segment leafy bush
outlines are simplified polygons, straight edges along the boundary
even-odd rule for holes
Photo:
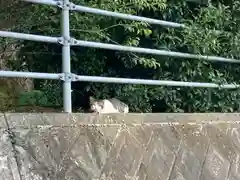
[[[159,49],[189,53],[239,58],[240,38],[238,14],[239,14],[239,3],[229,4],[225,2],[212,3],[207,7],[175,0],[168,1],[164,0],[115,0],[113,4],[111,0],[75,0],[75,3],[104,9],[182,23],[186,24],[188,28],[180,29],[167,28],[140,22],[136,22],[89,14],[71,12],[70,16],[71,22],[71,35],[78,39],[125,45]],[[87,75],[150,79],[205,82],[226,83],[240,83],[238,75],[240,70],[236,64],[219,63],[193,59],[176,58],[96,49],[80,47],[71,47],[72,71],[77,74]],[[74,106],[84,108],[87,104],[87,100],[90,95],[100,98],[116,97],[128,103],[132,111],[139,112],[213,112],[217,111],[224,112],[238,111],[239,93],[238,89],[233,91],[220,89],[163,87],[157,86],[104,84],[79,82],[73,84]],[[25,62],[25,68],[31,71],[56,73],[61,71],[61,46],[53,44],[30,42],[23,42],[21,46],[21,50],[18,54],[18,62],[12,62],[12,69],[22,69],[19,65]],[[56,7],[34,5],[30,8],[32,13],[31,18],[27,20],[25,29],[33,33],[59,36],[60,12]],[[30,96],[36,98],[32,103],[62,103],[62,97],[60,87],[56,88],[52,81],[35,81],[36,86],[41,89]],[[45,89],[50,86],[49,90]]]
[[[34,106],[41,105],[45,105],[47,103],[48,99],[44,92],[38,90],[34,90],[29,92],[24,92],[20,93],[18,101],[18,105],[20,106],[29,105],[36,105]]]

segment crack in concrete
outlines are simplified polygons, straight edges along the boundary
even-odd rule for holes
[[[13,156],[15,162],[14,162],[16,166],[17,171],[17,175],[16,173],[13,173],[13,176],[14,180],[23,180],[20,172],[20,164],[18,160],[16,147],[15,146],[16,142],[15,135],[13,131],[11,131],[11,129],[7,120],[7,118],[5,114],[6,113],[3,113],[5,122],[7,127],[8,138],[9,138],[12,150]]]

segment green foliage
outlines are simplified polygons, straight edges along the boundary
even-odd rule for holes
[[[41,90],[33,90],[29,92],[23,92],[19,94],[18,103],[17,105],[20,106],[57,106],[62,105],[61,92],[60,87],[55,84],[51,83],[53,84],[47,84],[43,86],[42,86]]]
[[[89,0],[75,0],[74,3],[108,10],[149,17],[158,19],[185,23],[189,28],[180,29],[167,28],[142,22],[136,22],[83,13],[70,12],[71,26],[71,35],[78,39],[131,46],[142,47],[197,54],[240,58],[239,53],[240,48],[239,15],[240,7],[239,3],[230,4],[226,2],[222,3],[213,3],[208,6],[202,6],[177,0],[114,0]],[[77,74],[149,79],[187,81],[225,83],[240,83],[238,75],[240,70],[237,64],[216,63],[202,60],[177,58],[131,53],[94,49],[95,48],[71,47],[72,71]],[[104,84],[79,82],[73,84],[74,105],[84,110],[88,95],[93,95],[97,98],[117,97],[130,105],[131,111],[140,112],[231,112],[239,110],[239,90],[234,90],[194,88],[187,88],[135,85]],[[11,61],[11,67],[16,70],[23,69],[40,72],[61,72],[61,46],[49,44],[42,44],[34,42],[24,42],[20,44],[21,50],[18,54],[18,61]],[[54,7],[34,5],[31,9],[32,15],[25,21],[26,26],[16,27],[15,30],[23,29],[33,33],[60,36],[60,11]],[[48,103],[61,104],[62,98],[60,87],[50,81],[35,81],[36,86],[42,91],[33,94],[41,99],[43,100],[34,100],[33,103]],[[21,66],[25,61],[25,67]]]
[[[34,90],[29,92],[24,92],[20,93],[18,103],[19,106],[30,105],[42,105],[46,104],[48,99],[46,95],[45,96],[44,92],[38,90]]]
[[[1,112],[2,110],[6,110],[5,109],[8,104],[7,101],[8,103],[8,96],[6,95],[7,94],[0,91],[0,105],[1,109],[0,107]]]

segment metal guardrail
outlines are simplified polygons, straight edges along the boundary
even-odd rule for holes
[[[231,63],[240,63],[240,60],[221,57],[198,55],[186,53],[168,51],[162,50],[143,48],[125,46],[79,40],[74,39],[70,36],[69,19],[69,11],[76,11],[90,13],[124,19],[128,20],[141,21],[162,26],[176,28],[185,28],[186,26],[182,24],[154,19],[132,15],[92,8],[73,4],[68,0],[57,1],[55,0],[23,0],[27,2],[57,6],[62,9],[62,37],[52,37],[12,32],[0,31],[0,37],[13,38],[25,40],[54,43],[58,43],[62,45],[62,73],[58,74],[50,73],[24,72],[4,71],[0,71],[0,77],[22,77],[42,79],[58,79],[63,81],[63,98],[64,112],[72,113],[71,82],[74,81],[85,81],[92,82],[111,83],[134,84],[159,85],[170,86],[193,87],[218,88],[232,89],[240,87],[240,85],[232,84],[227,84],[221,85],[213,83],[199,82],[186,82],[176,81],[158,80],[136,79],[106,77],[92,76],[79,76],[71,73],[70,50],[70,46],[80,46],[97,48],[139,53],[152,54],[172,57],[194,59],[202,59],[210,61],[217,61]]]

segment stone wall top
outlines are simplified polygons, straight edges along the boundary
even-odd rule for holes
[[[87,126],[96,125],[115,125],[126,124],[132,125],[153,124],[157,125],[182,124],[191,124],[191,125],[204,123],[208,123],[212,124],[215,123],[219,124],[224,123],[231,124],[240,123],[240,113],[177,113],[142,113],[136,114],[132,113],[126,114],[109,114],[99,115],[88,113],[89,114],[77,113],[70,114],[64,113],[7,113],[3,114],[3,112],[0,116],[0,127],[6,126],[6,121],[9,127],[31,127],[47,125],[56,126],[79,126],[89,125]]]

